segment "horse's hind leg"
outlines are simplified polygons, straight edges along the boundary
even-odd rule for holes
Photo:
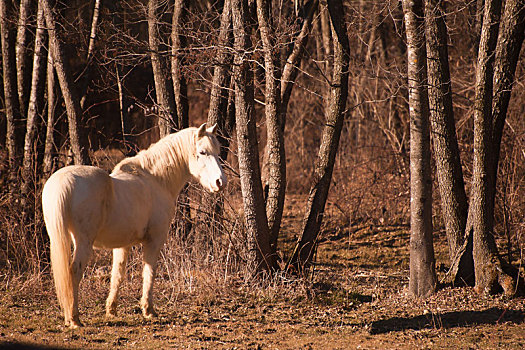
[[[121,283],[123,277],[125,273],[125,270],[130,248],[128,246],[123,248],[113,249],[113,264],[111,278],[111,285],[109,294],[107,299],[106,306],[106,317],[116,316],[116,309],[118,297],[119,287]]]
[[[153,282],[154,282],[156,266],[162,243],[153,241],[143,244],[144,265],[143,274],[143,292],[141,300],[141,306],[144,318],[151,318],[156,316],[153,304]]]
[[[72,310],[68,310],[71,317],[71,319],[66,321],[71,328],[76,328],[82,325],[79,319],[78,302],[79,284],[92,252],[92,244],[88,240],[75,238],[75,247],[73,255],[73,260],[71,266],[71,271],[73,279],[73,297]]]

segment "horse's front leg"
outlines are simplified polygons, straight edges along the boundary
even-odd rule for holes
[[[144,317],[148,319],[157,316],[153,304],[153,286],[156,270],[157,261],[159,256],[160,250],[163,244],[164,240],[161,242],[153,241],[149,241],[143,244],[143,257],[144,261],[143,276],[143,292],[141,300],[141,306]]]
[[[106,317],[116,316],[116,309],[118,297],[119,288],[123,277],[125,273],[125,270],[130,248],[128,246],[123,248],[119,248],[113,249],[113,262],[111,278],[110,291],[107,299],[106,306]]]

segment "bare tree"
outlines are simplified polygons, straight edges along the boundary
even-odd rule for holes
[[[46,179],[50,176],[54,169],[53,168],[54,159],[53,155],[55,146],[55,139],[54,135],[55,127],[56,88],[55,75],[55,70],[53,62],[53,56],[49,50],[47,56],[46,83],[47,107],[46,134],[46,139],[44,145],[44,158],[42,162],[43,172],[43,178]],[[49,48],[52,40],[48,38]]]
[[[253,74],[251,67],[249,52],[251,48],[251,41],[247,26],[249,19],[247,0],[231,0],[232,18],[234,38],[234,47],[235,51],[233,75],[235,84],[235,103],[238,149],[239,167],[243,200],[245,223],[250,245],[251,257],[257,272],[268,271],[276,268],[276,261],[275,256],[271,254],[268,224],[264,203],[260,173],[257,137],[254,110]]]
[[[189,0],[175,0],[175,4],[172,19],[171,46],[171,71],[176,108],[179,128],[185,128],[189,126],[189,112],[187,84],[186,78],[182,71],[184,63],[184,51],[187,45],[187,40],[182,31],[182,27],[188,18],[188,14]]]
[[[43,76],[45,67],[44,63],[45,55],[45,21],[42,3],[39,1],[37,17],[37,27],[35,37],[32,79],[27,118],[25,140],[24,144],[23,165],[23,179],[21,191],[23,198],[27,198],[29,188],[34,181],[35,169],[34,165],[36,157],[35,150],[36,147],[35,140],[37,118],[39,111],[38,101],[43,92],[44,80]]]
[[[12,17],[12,10],[8,8],[9,1],[5,0],[0,0],[0,28],[2,56],[2,66],[5,110],[7,123],[6,146],[8,154],[9,174],[9,186],[11,190],[16,180],[16,172],[18,171],[19,157],[19,148],[16,142],[16,119],[18,110],[18,106],[16,94],[15,60],[13,46],[13,30],[10,28],[8,19]]]
[[[415,297],[427,297],[435,291],[437,283],[432,233],[432,183],[430,167],[430,156],[429,112],[428,95],[426,85],[427,81],[426,56],[423,8],[422,0],[403,0],[403,7],[405,20],[407,41],[410,126],[410,200],[411,224],[410,247],[410,269],[409,292]]]
[[[464,234],[466,228],[468,205],[460,159],[460,155],[455,126],[450,73],[448,59],[448,50],[447,46],[448,36],[441,0],[430,0],[425,2],[425,16],[427,48],[428,83],[431,127],[434,149],[443,217],[449,248],[449,255],[452,262],[463,244]],[[451,280],[457,284],[463,282],[472,283],[474,275],[472,257],[466,255],[458,266],[457,272],[453,276]]]
[[[93,63],[94,53],[98,27],[100,8],[101,4],[101,0],[95,0],[93,11],[92,21],[90,34],[87,55],[86,62],[86,66],[83,71],[81,87],[81,98],[80,103],[82,110],[84,110],[87,97],[87,93],[88,87],[90,81],[93,68]]]
[[[263,46],[265,67],[265,110],[267,134],[267,141],[266,148],[268,163],[268,192],[266,198],[266,211],[270,233],[270,243],[274,253],[280,227],[285,198],[286,176],[286,164],[283,131],[283,116],[281,110],[281,93],[280,89],[277,50],[275,50],[275,43],[273,30],[269,14],[270,2],[263,0],[257,0],[257,15],[259,28]]]
[[[218,133],[221,146],[221,158],[225,161],[228,151],[230,133],[233,130],[226,126],[234,124],[234,120],[229,122],[227,111],[230,87],[230,72],[229,68],[233,62],[230,48],[233,46],[233,42],[232,25],[230,0],[225,0],[221,16],[218,43],[218,51],[211,84],[210,99],[207,122],[210,125],[217,124],[219,132]]]
[[[28,56],[29,30],[28,30],[33,1],[27,0],[23,0],[20,2],[19,13],[17,30],[16,45],[15,49],[16,53],[17,83],[20,111],[21,115],[25,116],[27,112],[26,107],[28,103],[29,77],[27,63],[28,65]]]
[[[179,127],[174,121],[175,106],[171,95],[169,91],[165,65],[160,54],[160,44],[161,40],[158,25],[158,16],[157,11],[159,4],[159,0],[148,0],[147,12],[148,32],[148,37],[151,61],[155,86],[155,91],[157,102],[159,106],[159,127],[160,137],[168,135],[172,130],[173,126]]]
[[[311,264],[318,234],[321,226],[325,206],[332,177],[333,170],[344,118],[348,91],[349,61],[350,57],[349,44],[344,16],[344,8],[341,0],[327,2],[332,26],[333,49],[334,53],[333,74],[331,84],[331,92],[326,113],[326,123],[322,133],[320,146],[314,171],[313,180],[306,206],[305,216],[303,220],[303,229],[302,236],[295,249],[290,264],[298,271],[302,271]]]
[[[50,176],[53,170],[54,156],[53,157],[55,147],[54,143],[55,119],[56,96],[55,89],[56,91],[55,71],[51,52],[48,50],[47,58],[46,81],[47,105],[46,135],[45,140],[43,164],[43,178],[46,179]],[[51,39],[48,37],[49,47],[51,46]]]
[[[499,146],[494,143],[495,139],[500,143],[503,124],[499,130],[495,130],[493,120],[493,81],[495,81],[499,91],[495,95],[501,94],[503,88],[511,89],[514,72],[513,64],[517,53],[521,47],[523,32],[523,3],[515,1],[506,2],[501,31],[499,29],[501,6],[501,1],[486,1],[478,57],[476,76],[476,86],[474,106],[474,150],[473,173],[469,213],[473,231],[473,256],[475,268],[475,289],[480,292],[492,292],[502,287],[505,293],[511,295],[515,293],[513,280],[505,271],[505,267],[498,255],[497,248],[493,235],[494,221],[494,198],[496,190],[497,158],[494,152],[495,148],[499,153]],[[506,109],[497,96],[494,116],[505,119]],[[498,57],[498,75],[494,74],[494,57]]]
[[[46,22],[51,45],[50,50],[52,54],[53,58],[54,67],[57,73],[58,79],[68,115],[69,137],[71,148],[73,152],[75,164],[87,164],[90,162],[86,142],[84,142],[80,129],[80,125],[82,118],[82,114],[80,105],[80,101],[74,86],[70,68],[68,62],[65,58],[64,48],[59,34],[56,29],[57,27],[53,10],[48,0],[43,0],[43,4]]]

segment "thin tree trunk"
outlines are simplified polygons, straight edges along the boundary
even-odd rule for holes
[[[28,34],[29,19],[31,14],[32,0],[22,0],[20,3],[17,32],[15,52],[16,50],[16,60],[18,97],[21,115],[26,116],[27,112],[26,107],[28,105],[29,79],[30,75],[28,74],[29,68],[27,66],[29,62],[27,53],[29,41]]]
[[[218,129],[218,139],[221,145],[220,159],[224,162],[227,160],[230,143],[230,139],[235,123],[235,110],[229,112],[229,108],[230,95],[233,106],[234,95],[232,78],[229,70],[232,65],[232,56],[233,38],[231,16],[231,8],[229,0],[225,0],[222,11],[219,29],[219,34],[217,46],[216,63],[215,63],[210,94],[210,99],[207,122],[209,126],[216,124]],[[209,233],[209,223],[215,223],[211,226],[214,232],[218,232],[215,228],[221,226],[220,220],[223,208],[222,195],[204,194],[202,198],[201,205],[202,210],[198,222],[206,223],[205,231]]]
[[[319,5],[318,0],[314,0],[310,2],[306,17],[303,22],[301,30],[295,39],[293,48],[284,65],[281,80],[280,93],[281,91],[281,106],[283,119],[282,122],[282,127],[284,131],[285,116],[287,112],[287,108],[293,87],[295,83],[298,72],[298,68],[304,55],[305,48],[307,44],[314,14]]]
[[[31,87],[28,110],[26,132],[24,146],[23,169],[22,177],[23,179],[21,192],[23,198],[27,198],[30,187],[36,179],[35,174],[34,160],[36,159],[35,148],[35,139],[37,118],[39,111],[38,100],[43,91],[44,83],[44,78],[43,76],[45,67],[44,63],[45,55],[45,21],[43,9],[41,2],[39,0],[37,19],[37,26],[35,38],[33,65],[32,80]]]
[[[227,111],[230,82],[230,73],[229,69],[232,63],[232,56],[227,48],[233,47],[233,40],[231,16],[231,9],[230,0],[225,0],[221,17],[219,33],[217,61],[214,70],[211,87],[209,108],[207,122],[209,126],[217,124],[218,130],[219,140],[221,144],[221,159],[225,160],[228,152],[229,140],[231,130],[227,130],[225,127],[227,123]]]
[[[50,5],[48,0],[43,0],[42,2],[44,9],[45,17],[51,44],[50,50],[52,54],[54,65],[58,78],[65,104],[68,117],[69,131],[69,138],[74,158],[75,164],[89,164],[89,158],[87,144],[83,139],[80,126],[82,121],[82,114],[80,106],[80,102],[76,91],[74,87],[71,71],[65,56],[63,45],[58,32],[56,30],[57,26],[55,20],[53,10]]]
[[[462,247],[468,212],[468,203],[465,188],[456,133],[452,101],[452,94],[447,45],[448,37],[444,15],[444,11],[441,7],[442,0],[431,0],[426,2],[425,8],[427,53],[428,80],[430,116],[434,149],[443,217],[449,248],[449,255],[452,262]],[[472,284],[474,275],[471,255],[469,259],[465,258],[452,279],[456,284],[462,281]]]
[[[48,50],[47,59],[46,81],[47,89],[47,112],[46,135],[44,150],[43,167],[43,178],[46,179],[50,176],[54,169],[54,156],[55,148],[54,135],[55,113],[56,102],[55,85],[56,86],[54,65],[51,52]],[[51,39],[48,37],[49,47],[51,47]]]
[[[182,71],[185,63],[184,57],[185,55],[184,51],[187,46],[187,41],[186,37],[183,33],[182,28],[188,19],[188,12],[189,0],[175,0],[172,18],[171,39],[171,73],[174,97],[177,119],[177,125],[180,130],[189,126],[189,110],[187,84],[186,78]],[[179,229],[181,237],[187,237],[192,229],[189,194],[187,184],[180,194],[178,199],[179,213],[182,218]]]
[[[473,225],[473,256],[475,267],[475,289],[479,292],[495,292],[499,282],[501,267],[497,255],[497,249],[493,234],[493,208],[490,197],[494,195],[491,178],[492,127],[491,119],[494,51],[496,47],[501,9],[501,0],[487,0],[485,4],[485,9],[479,49],[476,73],[476,84],[474,106],[474,149],[473,174],[469,214]]]
[[[91,79],[91,75],[93,66],[93,59],[96,39],[98,26],[99,17],[101,2],[101,0],[95,0],[93,11],[93,15],[92,20],[90,36],[86,61],[86,66],[84,70],[82,78],[81,91],[81,96],[80,105],[83,111],[84,110],[87,97],[87,92],[89,83]]]
[[[504,69],[509,73],[514,70],[508,65],[506,70],[504,61],[511,63],[519,52],[519,48],[513,47],[520,41],[519,37],[524,33],[518,34],[518,42],[513,41],[511,25],[520,31],[519,18],[518,14],[521,9],[515,1],[508,1],[503,18],[504,23],[498,39],[501,5],[501,1],[486,1],[478,58],[476,74],[476,86],[474,106],[474,154],[470,209],[469,215],[472,215],[473,235],[473,255],[475,267],[475,288],[477,292],[493,293],[502,287],[506,295],[512,295],[515,291],[512,278],[503,269],[493,234],[494,218],[494,198],[496,190],[497,162],[498,156],[494,148],[499,153],[500,133],[502,128],[494,134],[493,113],[494,102],[497,102],[494,117],[506,115],[506,110],[501,109],[504,105],[500,91],[496,92],[497,99],[493,100],[493,81],[499,89],[504,88]],[[494,74],[494,56],[498,56],[498,75]],[[494,135],[498,140],[498,146],[494,142]],[[505,87],[510,89],[510,83]],[[516,49],[518,53],[511,52]]]
[[[296,247],[290,263],[296,270],[300,272],[309,267],[313,259],[317,238],[321,225],[331,180],[345,114],[346,102],[348,91],[349,63],[350,56],[348,39],[344,17],[344,8],[341,0],[328,1],[328,7],[333,31],[332,35],[333,39],[334,55],[333,74],[329,104],[325,126],[321,138],[321,143],[314,171],[313,180],[306,206],[302,236]]]
[[[260,173],[257,136],[255,121],[254,108],[253,73],[251,69],[250,58],[246,57],[251,49],[250,35],[247,31],[248,15],[248,6],[246,0],[231,0],[235,55],[233,72],[235,84],[235,99],[239,168],[244,209],[245,225],[249,240],[252,261],[256,272],[271,271],[277,267],[275,256],[271,254],[268,224],[264,205],[262,185],[260,178]]]
[[[492,116],[492,138],[493,148],[492,153],[494,157],[491,172],[491,179],[496,181],[501,143],[503,131],[512,89],[514,82],[516,68],[524,38],[525,24],[525,0],[506,0],[495,53],[493,85]],[[496,188],[496,182],[492,187]]]
[[[270,233],[270,245],[273,253],[276,254],[276,246],[279,233],[284,205],[286,182],[286,163],[283,130],[282,126],[283,122],[283,116],[281,110],[281,93],[280,89],[279,78],[277,50],[275,48],[274,35],[269,16],[269,3],[265,0],[257,0],[257,16],[264,54],[265,70],[265,112],[267,132],[267,140],[266,149],[268,160],[268,191],[266,199],[266,211]]]
[[[8,0],[0,0],[0,28],[2,56],[2,65],[4,96],[4,101],[7,126],[6,139],[6,148],[8,153],[9,175],[9,186],[12,193],[16,182],[19,163],[19,149],[16,136],[17,130],[16,120],[18,116],[18,101],[16,93],[15,61],[13,43],[14,45],[14,33],[8,22],[9,15],[12,15],[12,10],[8,8]]]
[[[409,291],[412,296],[423,298],[427,297],[436,290],[437,282],[432,233],[432,183],[430,167],[430,156],[429,109],[427,87],[426,55],[422,0],[403,0],[403,6],[407,40],[410,129],[410,170],[411,196],[410,200],[411,220],[410,253],[410,268]]]
[[[158,20],[157,9],[159,5],[159,0],[148,0],[147,16],[148,28],[148,36],[151,62],[152,66],[155,85],[155,90],[157,102],[159,106],[159,119],[158,121],[160,137],[163,137],[172,132],[174,126],[177,130],[179,127],[174,118],[175,108],[173,99],[169,92],[165,69],[163,66],[163,61],[160,55],[160,36],[158,28]]]
[[[183,51],[187,48],[187,40],[181,29],[182,25],[188,20],[188,12],[189,0],[175,0],[175,4],[172,21],[172,30],[171,35],[172,45],[171,70],[174,94],[178,120],[178,126],[180,129],[189,127],[189,110],[187,84],[186,78],[182,71],[182,66],[185,64]]]

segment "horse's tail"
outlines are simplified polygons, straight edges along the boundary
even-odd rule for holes
[[[51,263],[54,279],[57,297],[65,313],[70,312],[73,308],[74,297],[73,284],[73,275],[71,269],[71,236],[68,229],[69,200],[71,196],[71,185],[69,180],[62,177],[52,177],[45,184],[42,195],[42,200],[44,219],[50,240]],[[74,315],[65,315],[66,321]]]

